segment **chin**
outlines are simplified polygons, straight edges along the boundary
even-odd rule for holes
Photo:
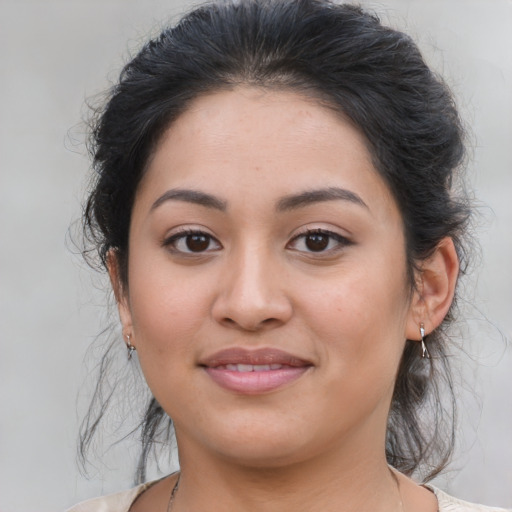
[[[287,421],[278,421],[283,418],[270,417],[267,415],[262,418],[239,417],[231,422],[228,427],[218,431],[216,436],[213,427],[208,433],[210,449],[226,460],[247,467],[272,469],[299,463],[323,447],[319,445],[319,437],[324,441],[328,436],[318,436],[314,429],[307,428],[312,422],[295,418],[292,425],[288,416]]]
[[[281,445],[276,451],[274,442],[271,449],[268,445],[263,445],[260,443],[252,443],[251,445],[222,447],[221,457],[230,462],[246,468],[261,469],[276,469],[293,465],[301,462],[306,459],[304,451],[300,446]]]

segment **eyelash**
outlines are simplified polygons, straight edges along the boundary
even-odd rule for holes
[[[353,243],[353,242],[338,233],[328,230],[317,228],[319,229],[309,229],[297,235],[288,243],[286,247],[299,252],[322,255],[327,253],[331,254],[339,251]],[[207,232],[199,230],[189,229],[183,229],[164,240],[163,246],[168,248],[173,253],[184,255],[200,255],[218,250],[222,248],[220,242]],[[302,239],[306,245],[307,238],[316,235],[320,235],[326,239],[327,245],[322,248],[322,239],[317,251],[310,247],[305,249],[297,249],[296,245]],[[193,251],[187,243],[190,241],[189,237],[195,237],[204,237],[203,243],[207,242],[207,246],[202,250]],[[176,247],[180,241],[184,242],[187,246],[187,250]],[[336,243],[336,247],[328,247],[334,239]],[[217,246],[213,249],[210,247],[212,243]]]
[[[317,228],[319,229],[310,229],[296,236],[289,242],[288,247],[300,240],[304,240],[305,244],[307,237],[315,235],[321,235],[327,238],[327,247],[317,251],[311,249],[307,250],[294,249],[301,252],[305,252],[309,254],[315,254],[322,255],[327,253],[332,254],[333,252],[337,252],[348,246],[353,244],[353,242],[338,233],[328,230]],[[336,243],[336,247],[329,247],[333,239]]]
[[[204,231],[192,229],[183,229],[167,238],[163,241],[163,246],[168,248],[172,252],[183,255],[204,254],[221,248],[221,244],[210,234]],[[188,247],[189,250],[182,250],[177,247],[178,242],[182,241],[186,244],[188,238],[193,236],[200,237],[204,237],[208,243],[208,249],[197,251],[192,250]],[[213,250],[209,248],[213,241],[218,247]]]

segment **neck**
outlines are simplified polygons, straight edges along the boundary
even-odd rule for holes
[[[280,467],[250,467],[216,459],[209,460],[202,456],[200,464],[193,462],[194,458],[185,457],[182,461],[182,471],[179,489],[173,507],[173,512],[184,510],[209,510],[215,502],[215,510],[238,510],[250,512],[282,512],[286,511],[303,512],[352,512],[364,510],[371,510],[377,512],[401,512],[401,500],[396,480],[388,467],[384,457],[377,461],[375,457],[366,458],[363,453],[347,462],[334,457],[330,460],[310,460]]]

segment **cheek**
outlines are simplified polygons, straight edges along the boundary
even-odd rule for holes
[[[322,348],[330,353],[335,352],[340,355],[339,365],[366,365],[370,367],[376,367],[385,362],[395,363],[400,357],[403,346],[408,304],[407,291],[403,274],[392,270],[392,266],[388,267],[386,273],[377,267],[362,265],[358,268],[343,272],[337,279],[331,278],[321,286],[310,286],[312,291],[303,307],[308,317],[307,321],[316,335],[326,342]]]
[[[212,288],[206,277],[192,278],[185,272],[174,272],[165,259],[152,265],[146,258],[144,266],[139,264],[136,257],[132,262],[132,270],[129,276],[130,282],[130,308],[134,333],[141,362],[150,358],[155,359],[155,364],[161,363],[163,366],[164,359],[159,359],[162,355],[171,353],[175,354],[193,347],[194,336],[201,329],[201,325],[209,318],[210,300],[208,293]]]
[[[383,403],[387,411],[404,345],[406,298],[403,288],[396,285],[402,281],[391,276],[375,280],[367,271],[359,274],[352,273],[350,278],[310,296],[316,307],[310,309],[309,324],[312,329],[311,335],[323,342],[316,344],[321,360],[326,361],[326,373],[325,400],[331,407],[330,417],[333,425],[345,420],[340,411],[351,411],[352,417],[363,417]]]
[[[205,320],[209,316],[204,290],[195,288],[191,282],[184,288],[179,280],[158,279],[157,272],[148,272],[145,279],[142,275],[133,280],[131,309],[133,321],[133,328],[139,362],[147,383],[153,394],[166,411],[173,411],[172,407],[176,399],[177,391],[184,382],[190,382],[190,372],[195,370],[197,343],[199,333],[203,332]]]

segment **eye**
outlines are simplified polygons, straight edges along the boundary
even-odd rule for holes
[[[287,246],[292,249],[303,252],[318,253],[329,252],[341,249],[345,246],[352,244],[348,239],[337,233],[327,230],[317,229],[315,230],[310,230],[295,237],[291,241]]]
[[[202,253],[215,251],[220,249],[221,247],[220,243],[212,236],[206,232],[195,230],[186,230],[175,234],[166,239],[163,245],[169,248],[172,252],[185,254]]]

